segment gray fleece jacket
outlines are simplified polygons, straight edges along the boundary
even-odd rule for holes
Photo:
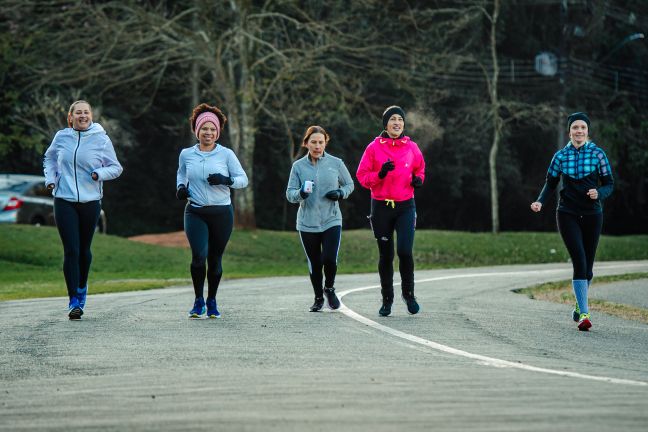
[[[341,189],[343,199],[348,198],[354,189],[353,180],[348,170],[341,159],[333,156],[325,152],[314,166],[308,154],[302,158],[294,162],[291,171],[285,196],[290,203],[299,203],[296,227],[297,231],[312,232],[322,232],[334,226],[342,225],[342,216],[338,202],[326,198],[325,195],[328,191]],[[303,184],[307,180],[314,182],[313,191],[305,200],[300,195],[300,190]]]

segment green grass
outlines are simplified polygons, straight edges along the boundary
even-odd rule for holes
[[[424,269],[557,262],[567,262],[568,257],[558,233],[506,233],[498,234],[418,230],[414,249],[416,269]],[[90,278],[91,289],[93,293],[156,288],[177,284],[179,279],[189,284],[190,250],[181,248],[161,247],[134,242],[117,236],[96,235],[93,244],[93,260]],[[64,295],[65,290],[62,272],[62,247],[56,228],[15,225],[0,225],[0,300]],[[254,231],[235,230],[225,253],[223,265],[226,278],[303,275],[307,273],[306,261],[296,232]],[[339,259],[339,273],[376,272],[377,247],[369,229],[344,231]],[[648,235],[621,237],[601,237],[597,260],[615,260],[648,259]]]
[[[514,292],[526,295],[531,299],[535,299],[573,305],[575,300],[571,285],[571,280],[563,280],[561,281],[549,282],[521,289],[514,290]],[[635,306],[617,303],[599,299],[588,298],[588,302],[589,308],[594,311],[606,313],[610,315],[642,322],[648,324],[648,309]],[[604,276],[596,277],[591,289],[593,291],[601,284],[642,279],[648,279],[648,273],[632,273],[627,274]]]

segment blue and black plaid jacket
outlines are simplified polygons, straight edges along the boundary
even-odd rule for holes
[[[592,142],[588,142],[578,149],[572,145],[571,140],[566,146],[555,154],[548,169],[545,184],[537,200],[544,204],[545,199],[555,190],[562,176],[563,185],[560,191],[560,200],[557,210],[580,215],[602,213],[602,200],[606,199],[613,191],[613,178],[610,164],[604,151]],[[599,195],[597,200],[592,200],[587,194],[588,189],[597,189]]]

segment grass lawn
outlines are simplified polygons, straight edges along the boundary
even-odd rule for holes
[[[425,269],[558,262],[567,262],[568,256],[558,233],[504,233],[498,234],[418,230],[416,236],[414,254],[417,269]],[[190,283],[189,274],[190,253],[189,249],[153,246],[110,235],[96,235],[92,245],[93,259],[89,283],[93,293],[157,288],[180,283]],[[62,271],[62,247],[56,228],[19,225],[0,225],[0,300],[66,295]],[[296,232],[256,231],[235,230],[225,253],[223,265],[225,278],[260,277],[294,275],[307,276],[306,260]],[[344,230],[339,257],[339,273],[376,272],[377,248],[370,230]],[[648,259],[648,235],[619,237],[602,236],[597,256],[598,261]]]

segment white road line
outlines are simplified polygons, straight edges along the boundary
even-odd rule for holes
[[[494,367],[513,368],[554,375],[620,384],[639,386],[648,386],[648,382],[614,378],[610,377],[590,375],[538,367],[472,353],[435,342],[388,327],[359,314],[342,304],[339,311],[348,317],[375,329],[423,346],[446,353],[476,360],[481,364]],[[518,275],[528,274],[530,272],[516,271],[500,272],[465,274],[442,276],[419,280],[415,282],[420,283],[453,279]],[[341,300],[347,294],[381,287],[377,285],[372,285],[339,292],[338,296]],[[535,273],[565,272],[564,268],[533,271]],[[604,267],[598,265],[598,269],[607,268],[636,267],[633,264]]]

